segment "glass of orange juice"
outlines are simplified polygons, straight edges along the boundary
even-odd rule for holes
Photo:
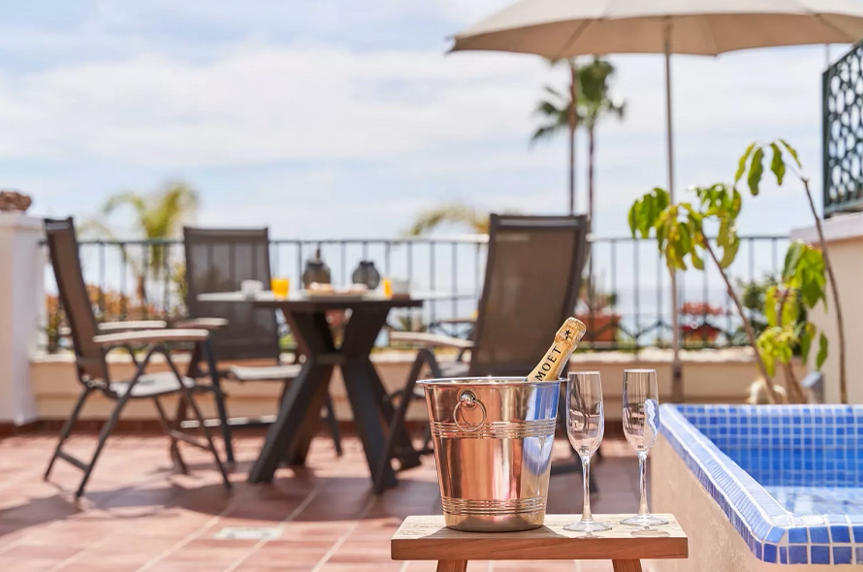
[[[384,278],[382,281],[383,293],[384,298],[392,298],[392,280],[389,278]]]
[[[290,279],[285,277],[271,278],[271,289],[275,297],[280,298],[287,298],[290,288]]]

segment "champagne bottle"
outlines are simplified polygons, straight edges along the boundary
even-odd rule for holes
[[[577,346],[586,331],[586,327],[584,323],[573,317],[569,317],[556,333],[554,341],[542,359],[532,371],[526,379],[531,382],[558,380],[561,369]]]

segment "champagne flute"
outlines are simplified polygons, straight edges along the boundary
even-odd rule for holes
[[[623,428],[627,441],[636,451],[639,463],[640,503],[637,515],[623,520],[622,524],[647,528],[654,525],[668,524],[666,520],[650,514],[647,497],[647,489],[646,462],[649,451],[655,443],[659,428],[658,390],[656,370],[639,369],[637,370],[625,370],[623,388]]]
[[[593,519],[590,506],[589,475],[591,457],[599,447],[603,437],[604,423],[601,381],[599,372],[569,373],[567,387],[567,400],[566,421],[567,435],[571,444],[580,457],[583,470],[583,513],[580,521],[568,525],[563,528],[572,531],[591,532],[608,530],[612,527]]]

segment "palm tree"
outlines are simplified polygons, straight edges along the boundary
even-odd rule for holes
[[[594,203],[594,173],[596,146],[596,127],[600,120],[607,115],[613,115],[623,119],[625,106],[624,102],[611,98],[609,91],[609,83],[615,71],[614,66],[606,60],[599,58],[595,58],[590,64],[581,68],[578,72],[579,91],[581,95],[577,106],[578,110],[579,122],[587,130],[588,138],[588,208],[589,220],[593,221]]]
[[[466,226],[473,232],[477,234],[487,234],[489,230],[489,215],[462,203],[455,202],[443,204],[423,211],[417,216],[412,226],[404,233],[409,236],[418,236],[429,232],[444,223],[453,223]]]
[[[544,117],[546,121],[538,127],[531,138],[531,147],[540,140],[549,138],[566,128],[568,135],[568,155],[569,165],[568,176],[569,198],[569,214],[575,214],[576,184],[576,132],[579,122],[577,107],[570,102],[578,102],[578,71],[576,58],[569,58],[564,60],[550,60],[551,66],[566,62],[570,73],[569,92],[568,97],[548,85],[544,88],[549,99],[540,100],[535,113]]]
[[[158,279],[165,270],[166,248],[160,241],[176,238],[181,235],[183,224],[188,221],[198,206],[198,192],[188,184],[179,180],[167,183],[155,192],[145,195],[135,192],[124,192],[110,197],[102,207],[102,217],[108,217],[124,207],[130,207],[133,214],[133,225],[138,237],[147,241],[150,245],[142,249],[140,261],[134,257],[130,257],[124,248],[122,252],[123,259],[131,266],[137,280],[138,297],[142,300],[146,298],[145,283],[148,272]],[[114,231],[103,221],[90,221],[85,225],[85,230],[114,238]]]
[[[587,129],[589,141],[588,158],[588,211],[591,218],[593,214],[595,146],[595,135],[596,127],[601,118],[609,114],[615,114],[619,117],[623,117],[624,105],[610,98],[609,85],[614,69],[611,63],[601,58],[596,58],[587,66],[577,67],[574,60],[570,61],[570,69],[575,78],[575,82],[571,82],[568,95],[550,86],[545,87],[546,97],[539,102],[536,113],[544,118],[544,122],[537,128],[531,139],[532,144],[555,135],[565,129],[569,129],[571,213],[574,211],[575,147],[574,135],[577,127],[583,126]]]

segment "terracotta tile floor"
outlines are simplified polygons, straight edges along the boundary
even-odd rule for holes
[[[358,572],[419,571],[435,569],[432,562],[390,562],[389,539],[403,517],[413,514],[437,514],[441,511],[433,459],[427,458],[423,466],[401,474],[399,486],[379,499],[370,494],[370,481],[359,441],[345,438],[345,456],[337,458],[328,438],[315,439],[306,470],[280,469],[272,485],[248,485],[244,477],[261,444],[261,437],[239,437],[236,445],[239,462],[231,476],[236,487],[230,495],[221,486],[217,473],[204,453],[184,448],[191,475],[172,474],[165,437],[120,435],[111,438],[92,477],[86,497],[76,505],[71,498],[81,473],[59,460],[49,483],[41,477],[55,441],[54,435],[27,435],[0,440],[0,571],[31,572]],[[603,460],[593,468],[600,491],[591,504],[595,513],[630,512],[637,508],[637,462],[625,442],[609,441],[603,444]],[[471,572],[491,570],[595,571],[612,569],[609,562],[475,562],[468,565]],[[551,513],[579,513],[581,509],[581,476],[566,474],[551,477],[549,508]],[[227,527],[266,527],[274,530],[272,540],[219,538]],[[95,444],[95,436],[81,435],[70,439],[70,451],[89,454]],[[567,456],[566,443],[556,442],[555,459]]]

